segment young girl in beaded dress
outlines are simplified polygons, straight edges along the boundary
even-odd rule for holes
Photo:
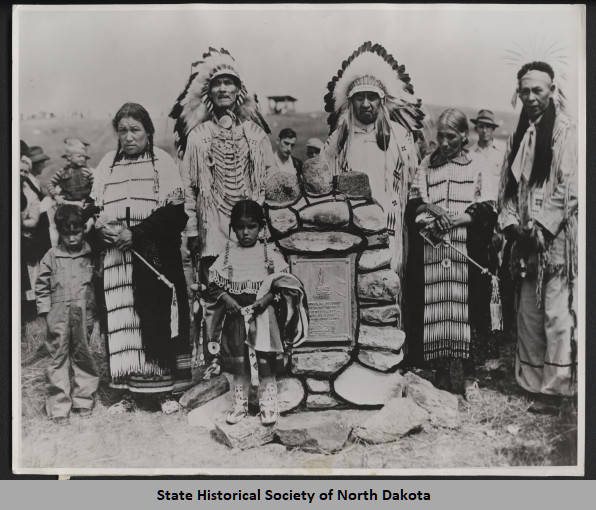
[[[274,246],[268,246],[263,231],[265,220],[263,209],[256,201],[242,200],[235,204],[231,212],[230,228],[236,236],[230,236],[225,249],[210,268],[205,315],[208,342],[210,351],[217,351],[220,344],[223,370],[233,374],[233,406],[225,420],[230,424],[235,424],[248,415],[248,398],[249,384],[258,385],[259,404],[261,421],[266,425],[276,423],[279,413],[276,375],[284,371],[284,353],[292,346],[300,345],[306,338],[308,322],[305,293],[300,281],[288,272],[288,264]]]

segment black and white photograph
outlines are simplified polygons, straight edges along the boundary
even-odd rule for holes
[[[91,475],[285,475],[580,476],[584,474],[585,406],[585,70],[586,62],[585,5],[189,4],[185,5],[20,5],[13,8],[12,192],[13,254],[13,471],[18,474]]]

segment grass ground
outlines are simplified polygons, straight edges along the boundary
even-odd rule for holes
[[[480,371],[481,400],[473,405],[460,400],[461,427],[455,430],[431,428],[389,444],[371,445],[352,443],[339,453],[326,455],[306,453],[298,450],[287,450],[280,444],[269,444],[255,450],[239,451],[230,449],[212,439],[208,430],[190,426],[184,413],[166,416],[148,406],[126,415],[110,415],[106,408],[118,397],[108,389],[104,346],[98,334],[94,334],[92,344],[102,370],[102,383],[96,408],[91,418],[72,417],[69,426],[55,425],[47,419],[43,406],[45,387],[45,368],[47,361],[43,346],[44,333],[40,320],[27,324],[22,341],[22,423],[21,466],[31,468],[280,468],[331,469],[352,468],[365,469],[495,467],[520,466],[560,466],[575,465],[577,427],[574,415],[556,416],[537,415],[527,412],[531,402],[516,387],[512,367],[512,344],[503,345],[501,369]]]

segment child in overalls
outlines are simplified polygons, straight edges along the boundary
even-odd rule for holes
[[[46,346],[51,358],[47,369],[48,393],[46,400],[46,409],[48,417],[58,424],[68,423],[70,411],[77,412],[82,418],[91,415],[99,380],[98,373],[89,345],[89,339],[93,329],[95,314],[95,302],[92,282],[94,269],[90,246],[83,239],[84,226],[82,209],[74,205],[62,205],[57,208],[55,219],[59,237],[58,245],[50,249],[42,259],[36,285],[36,297],[38,314],[47,320]],[[72,368],[72,381],[70,374]]]

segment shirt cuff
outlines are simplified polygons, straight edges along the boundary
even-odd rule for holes
[[[50,309],[50,305],[51,304],[43,302],[45,303],[38,303],[37,306],[37,310],[38,314],[40,314],[49,313]]]

